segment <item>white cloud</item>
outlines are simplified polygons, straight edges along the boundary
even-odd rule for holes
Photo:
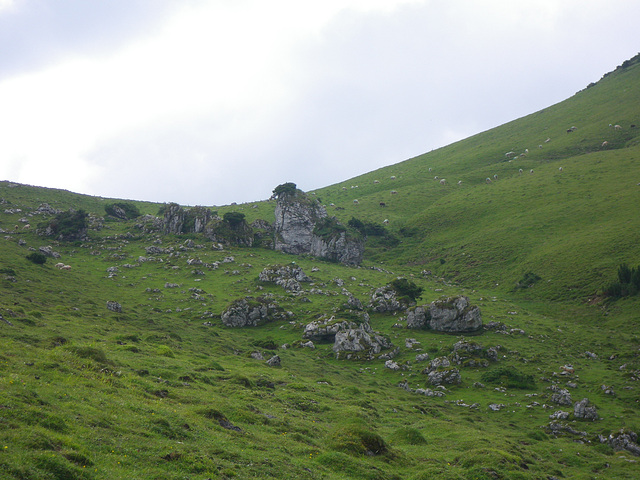
[[[625,24],[640,8],[626,1],[611,9],[605,0],[568,1],[412,1],[330,0],[319,2],[239,0],[214,2],[193,0],[155,21],[153,29],[91,56],[81,50],[70,50],[54,65],[0,80],[0,178],[109,196],[207,204],[266,198],[275,184],[293,180],[306,188],[317,188],[423,152],[562,100],[634,54],[635,27]],[[13,3],[0,0],[0,13],[9,6]],[[242,178],[241,187],[229,180]]]

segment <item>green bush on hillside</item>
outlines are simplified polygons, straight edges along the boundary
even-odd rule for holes
[[[514,368],[505,366],[496,368],[482,374],[482,381],[489,383],[498,384],[508,388],[525,389],[533,389],[535,386],[535,381],[533,375],[525,374]]]
[[[223,215],[223,221],[227,222],[232,228],[240,225],[244,222],[245,218],[245,214],[239,212],[235,212],[231,211],[233,212],[228,212]]]
[[[405,278],[400,278],[393,280],[389,285],[398,293],[400,297],[405,297],[409,299],[414,302],[420,297],[423,292],[423,288],[418,286],[413,282]]]
[[[26,256],[26,259],[37,265],[42,265],[46,263],[47,259],[45,255],[41,253],[37,252],[33,252]]]
[[[60,240],[70,241],[73,240],[81,240],[86,234],[88,227],[88,215],[83,209],[78,210],[71,210],[59,213],[49,222],[40,226],[45,228],[45,235],[53,235]]]
[[[640,266],[633,268],[624,263],[619,266],[617,275],[618,279],[617,281],[610,284],[605,290],[605,295],[612,298],[619,298],[636,295],[640,290]]]
[[[139,210],[136,205],[130,203],[120,202],[105,205],[105,211],[108,215],[125,220],[139,217],[141,214]]]

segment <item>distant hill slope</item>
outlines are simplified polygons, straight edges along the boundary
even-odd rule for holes
[[[335,204],[333,214],[345,220],[353,216],[379,222],[389,219],[389,227],[403,240],[400,246],[384,251],[378,249],[369,253],[377,260],[392,263],[424,265],[425,269],[472,284],[513,286],[528,270],[543,278],[535,292],[545,297],[563,299],[594,295],[614,277],[618,265],[623,262],[640,263],[639,239],[640,170],[640,66],[637,55],[600,80],[561,103],[448,146],[389,167],[383,168],[315,192],[327,204]]]

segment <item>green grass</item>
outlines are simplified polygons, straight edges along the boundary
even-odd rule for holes
[[[0,379],[0,479],[229,479],[262,478],[321,479],[445,479],[638,478],[640,467],[630,453],[615,452],[597,439],[623,429],[640,430],[637,413],[638,343],[638,296],[605,302],[601,289],[615,279],[619,264],[640,265],[638,246],[638,131],[628,127],[640,114],[640,69],[636,64],[616,72],[564,102],[450,146],[315,192],[342,222],[355,218],[385,226],[401,243],[369,239],[362,267],[349,267],[308,257],[293,257],[262,248],[233,248],[218,252],[201,235],[161,235],[136,228],[137,221],[104,220],[103,227],[90,229],[88,241],[61,243],[21,228],[23,215],[34,226],[42,217],[27,215],[45,201],[57,209],[79,208],[103,218],[105,205],[115,201],[0,181],[0,229]],[[463,383],[447,388],[445,397],[427,397],[398,387],[405,381],[411,389],[430,387],[415,354],[428,353],[431,358],[449,355],[461,336],[397,328],[401,315],[371,314],[371,325],[400,348],[394,361],[406,368],[392,372],[379,360],[368,362],[337,360],[329,344],[317,343],[314,350],[299,347],[305,324],[322,317],[345,315],[343,287],[366,305],[373,290],[404,276],[422,290],[419,305],[447,295],[463,294],[481,308],[484,322],[505,323],[507,332],[492,329],[472,338],[486,349],[499,346],[499,360],[486,367],[459,366]],[[237,298],[268,294],[293,317],[246,330],[225,328],[219,313]],[[586,437],[554,436],[548,428],[550,414],[563,407],[551,403],[551,385],[569,389],[574,401],[588,397],[602,418],[595,422],[567,421]],[[313,278],[300,296],[257,280],[263,267],[294,262]],[[273,221],[274,201],[210,208],[245,213],[248,223],[259,218]],[[25,258],[29,251],[50,244],[71,271],[55,269],[56,258],[37,266]],[[151,244],[174,249],[152,261],[138,262]],[[257,351],[266,359],[279,354],[281,367],[270,367],[250,355]],[[132,201],[144,213],[155,215],[163,205]],[[527,149],[529,155],[508,163],[503,152]],[[219,268],[193,267],[186,260],[196,257]],[[121,303],[121,313],[106,310],[107,300]],[[404,346],[407,337],[421,342],[411,349]],[[564,375],[561,367],[570,363],[575,373]],[[445,187],[432,179],[435,175],[448,179]],[[8,208],[22,208],[21,214],[2,213]],[[488,185],[484,179],[497,173],[499,178]],[[621,132],[609,128],[608,123],[623,125]],[[612,387],[616,395],[606,394],[601,385]],[[185,247],[188,238],[199,247]],[[489,404],[505,405],[495,412]]]

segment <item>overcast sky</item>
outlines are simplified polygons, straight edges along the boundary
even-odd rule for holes
[[[410,158],[536,111],[566,99],[640,51],[640,0],[85,0],[0,0],[0,179],[100,196],[195,205],[219,205],[267,199],[276,185],[291,181],[304,190],[319,188]]]

